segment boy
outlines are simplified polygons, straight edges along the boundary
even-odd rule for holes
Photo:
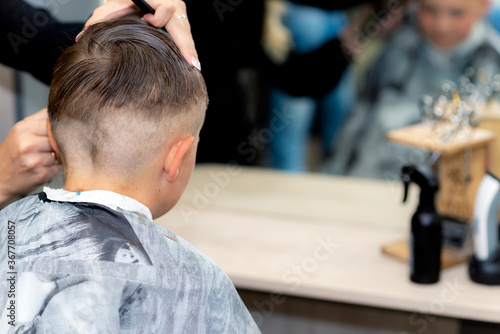
[[[421,0],[416,3],[415,12],[409,23],[399,28],[387,41],[382,53],[368,74],[363,92],[335,143],[335,155],[327,168],[330,172],[355,176],[395,180],[399,180],[401,166],[405,164],[423,164],[428,157],[424,152],[387,142],[385,136],[388,131],[411,125],[421,121],[421,114],[418,108],[419,99],[424,95],[436,96],[444,80],[457,81],[466,71],[468,67],[484,71],[488,76],[492,76],[500,71],[500,40],[496,32],[486,24],[483,18],[487,13],[489,0]]]
[[[206,88],[200,73],[186,62],[167,34],[141,23],[129,20],[95,24],[85,32],[78,43],[66,50],[57,62],[49,96],[49,139],[66,172],[64,189],[45,188],[44,192],[21,200],[0,211],[0,266],[5,274],[0,283],[2,313],[0,332],[40,333],[259,333],[258,329],[229,279],[212,260],[181,238],[153,223],[152,219],[162,215],[174,206],[186,187],[194,166],[197,146],[207,104]]]

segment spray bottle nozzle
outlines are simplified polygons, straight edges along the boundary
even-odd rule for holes
[[[412,181],[411,175],[414,170],[414,168],[409,166],[404,166],[402,169],[401,173],[401,177],[404,185],[404,194],[403,203],[406,203],[408,196],[408,194],[409,186]]]
[[[406,203],[408,195],[408,192],[411,179],[407,176],[403,176],[404,188],[404,194],[403,203]]]
[[[420,205],[428,207],[433,207],[434,199],[435,194],[439,188],[436,176],[431,172],[427,170],[413,166],[404,166],[401,170],[401,177],[404,184],[404,194],[403,203],[407,202],[409,187],[410,183],[414,182],[419,186],[421,190],[420,195]]]

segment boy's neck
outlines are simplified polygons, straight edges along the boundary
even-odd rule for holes
[[[152,211],[150,195],[144,192],[148,188],[144,186],[144,180],[132,179],[125,180],[111,175],[96,175],[88,176],[84,174],[73,174],[75,173],[65,176],[64,190],[72,192],[79,192],[95,190],[104,190],[109,191],[132,198],[147,206]]]

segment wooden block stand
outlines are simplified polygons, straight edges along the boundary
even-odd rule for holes
[[[482,129],[475,129],[469,130],[462,136],[457,136],[445,144],[430,127],[420,124],[389,132],[386,139],[394,142],[426,150],[430,152],[439,152],[441,156],[438,165],[438,177],[440,185],[440,190],[437,196],[436,208],[440,215],[468,222],[472,221],[476,193],[482,179],[487,170],[491,170],[491,164],[493,160],[493,144],[496,138],[493,132]],[[444,250],[442,258],[444,267],[467,260],[462,253],[449,250]],[[408,250],[402,250],[401,240],[383,247],[384,252],[402,259],[408,259]],[[394,248],[400,250],[393,253]]]
[[[500,101],[494,100],[489,102],[486,106],[482,111],[481,116],[482,119],[479,125],[480,129],[485,129],[493,132],[496,134],[500,134]],[[492,154],[491,169],[496,176],[500,176],[500,143],[496,140],[492,145]]]
[[[492,162],[492,145],[496,138],[493,132],[481,129],[469,130],[463,137],[456,137],[447,143],[443,143],[440,139],[435,137],[430,127],[421,124],[389,132],[386,137],[394,142],[423,149],[432,152],[439,152],[441,156],[438,169],[438,177],[440,184],[440,189],[437,200],[437,211],[441,215],[469,222],[472,218],[476,192],[483,177]]]

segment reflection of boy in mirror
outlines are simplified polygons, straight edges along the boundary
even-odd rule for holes
[[[462,42],[466,40],[476,24],[486,15],[490,5],[490,0],[420,0],[418,5],[417,16],[418,25],[421,33],[425,39],[432,43],[435,47],[444,50],[451,50]]]
[[[388,131],[404,127],[421,122],[421,115],[418,105],[419,99],[424,95],[434,96],[438,94],[444,80],[456,81],[471,67],[491,75],[498,73],[500,68],[500,38],[495,30],[486,23],[484,19],[490,4],[490,0],[419,0],[414,5],[406,23],[388,37],[383,50],[368,72],[364,86],[358,100],[335,143],[335,155],[326,168],[332,173],[391,180],[399,180],[400,168],[406,164],[423,164],[429,156],[424,152],[388,142],[384,137]]]
[[[65,189],[44,188],[44,192],[18,201],[0,211],[0,221],[13,221],[16,225],[19,275],[24,275],[23,270],[37,276],[41,273],[50,277],[43,285],[58,286],[48,295],[42,290],[31,290],[30,300],[41,306],[31,311],[37,316],[23,325],[37,332],[56,333],[259,333],[258,329],[231,282],[216,263],[177,235],[156,225],[153,221],[173,207],[186,187],[194,167],[197,146],[207,104],[206,86],[200,72],[187,63],[169,36],[161,31],[136,21],[125,20],[95,24],[88,28],[78,43],[66,50],[58,60],[49,96],[49,137],[65,170]],[[0,224],[0,267],[6,268],[7,224]],[[4,307],[8,301],[5,293],[0,293],[0,307]],[[6,290],[6,282],[0,280],[0,292]]]

